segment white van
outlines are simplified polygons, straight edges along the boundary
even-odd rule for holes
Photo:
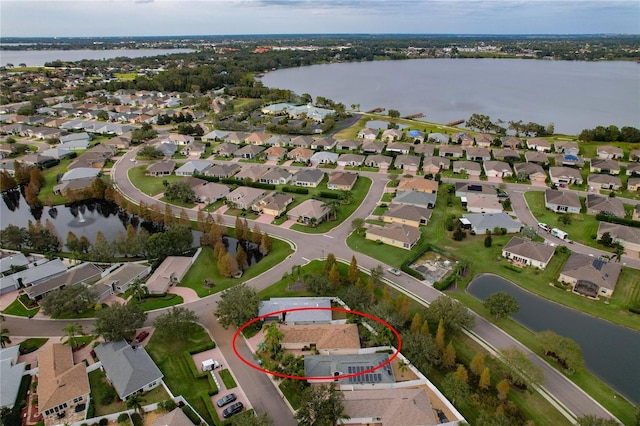
[[[552,228],[554,229],[551,229],[550,233],[558,238],[565,240],[567,240],[568,234],[565,232],[557,228]]]

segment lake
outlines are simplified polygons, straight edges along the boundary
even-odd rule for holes
[[[5,66],[10,63],[16,66],[23,63],[27,66],[43,66],[45,63],[57,60],[74,62],[86,59],[107,59],[119,57],[137,58],[142,57],[194,52],[192,49],[120,49],[116,50],[37,50],[17,51],[5,50],[0,52],[0,66]]]
[[[582,62],[509,59],[418,59],[410,60],[328,64],[279,70],[268,73],[260,79],[267,86],[293,90],[297,94],[308,93],[314,98],[321,96],[344,103],[348,109],[353,104],[359,104],[362,111],[382,107],[399,110],[402,115],[425,113],[424,120],[441,123],[468,118],[474,113],[487,114],[494,120],[534,122],[544,125],[553,122],[557,133],[578,134],[581,130],[599,125],[640,126],[640,64],[631,62]]]
[[[515,320],[534,332],[550,330],[562,336],[570,338],[579,344],[582,350],[586,366],[590,371],[618,392],[635,403],[640,402],[640,388],[639,384],[640,372],[640,332],[576,311],[528,292],[511,282],[495,275],[486,274],[475,277],[466,289],[469,293],[480,300],[484,300],[488,296],[499,291],[507,292],[519,302],[520,310],[511,316]]]

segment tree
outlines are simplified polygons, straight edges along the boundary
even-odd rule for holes
[[[142,405],[145,401],[140,393],[135,393],[133,394],[127,398],[126,404],[128,408],[133,408],[134,412],[139,414],[142,410]]]
[[[438,324],[437,332],[436,333],[435,342],[439,350],[440,350],[443,354],[446,346],[445,343],[445,335],[444,320],[445,319],[441,318]]]
[[[74,285],[69,285],[50,292],[43,298],[40,304],[44,313],[53,317],[69,316],[82,314],[90,307],[94,305],[97,301],[97,294],[93,288],[81,283]]]
[[[101,262],[107,262],[113,259],[116,254],[117,250],[116,244],[112,241],[108,241],[102,232],[98,231],[96,234],[96,238],[94,243],[89,252],[89,255],[95,260]]]
[[[262,255],[265,256],[271,251],[272,247],[272,241],[269,235],[265,231],[262,235],[259,250]]]
[[[456,361],[456,356],[457,356],[455,348],[452,342],[449,342],[449,343],[446,347],[443,354],[443,366],[447,368],[450,368],[454,366]]]
[[[400,112],[397,110],[393,109],[389,109],[388,112],[389,117],[394,118],[399,118],[400,116]]]
[[[349,418],[345,413],[343,403],[343,394],[333,382],[329,385],[311,386],[305,389],[300,397],[301,401],[300,407],[295,416],[299,423],[308,426],[333,426],[340,420]]]
[[[136,279],[129,285],[129,290],[131,290],[131,294],[133,297],[137,297],[139,303],[140,302],[141,302],[143,297],[147,295],[148,294],[148,290],[144,284],[138,279]]]
[[[243,283],[229,289],[222,294],[216,310],[214,314],[218,319],[220,323],[225,329],[232,325],[238,328],[257,316],[260,303],[260,299],[254,289]]]
[[[492,245],[492,237],[491,235],[487,235],[484,240],[484,245],[486,248],[490,248]]]
[[[18,185],[14,177],[12,176],[7,172],[3,170],[1,171],[0,172],[0,192],[3,192],[16,187]]]
[[[321,296],[330,294],[332,292],[332,288],[331,283],[328,276],[320,273],[315,274],[310,274],[304,277],[304,283],[308,290],[316,294]]]
[[[232,426],[273,426],[273,421],[270,416],[266,413],[259,415],[255,414],[243,413],[244,414],[233,416],[231,423]]]
[[[339,287],[342,281],[342,277],[339,270],[337,263],[334,263],[329,273],[329,281],[334,288],[335,288]]]
[[[239,243],[237,248],[236,255],[236,261],[238,265],[239,268],[243,271],[247,269],[249,265],[248,263],[247,254],[240,244]]]
[[[544,354],[557,360],[570,374],[582,368],[584,364],[581,348],[576,342],[569,338],[563,337],[551,331],[548,330],[537,333],[537,340],[541,345]]]
[[[328,253],[324,262],[322,271],[324,275],[329,275],[329,274],[333,267],[336,263],[336,259],[334,254],[332,253]]]
[[[7,344],[10,344],[11,342],[9,329],[2,327],[0,329],[0,346],[1,348],[5,348]]]
[[[498,391],[498,399],[503,400],[505,400],[510,389],[510,385],[508,380],[505,378],[498,382],[496,386],[496,390]]]
[[[527,388],[540,386],[544,380],[544,372],[530,360],[525,353],[514,347],[511,347],[502,351],[502,359],[507,369],[506,373],[511,383],[518,387]]]
[[[471,372],[477,376],[481,375],[485,368],[484,355],[480,352],[475,355],[470,364],[470,368]]]
[[[351,261],[348,273],[348,280],[350,284],[354,285],[357,281],[360,275],[360,273],[355,256],[356,255],[353,255]]]
[[[177,201],[185,203],[192,202],[196,199],[195,193],[188,181],[178,181],[169,184],[165,189],[164,194],[167,199],[173,201]]]
[[[360,230],[364,226],[365,222],[363,218],[356,218],[351,221],[351,225],[352,229],[356,231]]]
[[[465,383],[468,383],[468,372],[464,365],[459,363],[455,373],[458,378]]]
[[[266,345],[272,356],[273,356],[279,352],[281,348],[280,342],[284,338],[284,334],[278,327],[276,322],[272,322],[266,329],[265,337],[264,341]]]
[[[413,333],[419,333],[423,323],[423,320],[420,314],[421,313],[416,312],[413,317],[410,328],[410,332]]]
[[[154,322],[156,333],[165,338],[183,340],[188,336],[190,331],[194,329],[197,325],[198,318],[195,312],[183,307],[172,307],[169,311],[159,316]]]
[[[490,371],[488,367],[485,367],[481,374],[479,378],[478,387],[483,390],[487,390],[489,387],[491,383],[491,378]]]
[[[406,333],[402,335],[402,351],[406,358],[410,360],[412,364],[422,371],[426,372],[434,366],[440,365],[441,361],[441,355],[432,337],[421,333]]]
[[[458,332],[461,328],[472,328],[475,323],[475,319],[466,307],[447,296],[440,296],[430,304],[427,310],[427,318],[431,323],[435,323],[443,319],[444,326],[447,332],[454,333]]]
[[[586,415],[576,418],[578,426],[619,426],[619,424],[616,420],[612,419],[599,418],[594,415],[588,414],[590,415]]]
[[[0,241],[2,246],[15,250],[19,250],[28,244],[29,237],[29,233],[26,228],[22,228],[15,225],[9,224],[4,229],[0,230]]]
[[[519,311],[519,305],[516,299],[507,293],[502,291],[491,294],[485,299],[484,306],[488,309],[490,313],[496,320],[508,317],[508,316]]]
[[[468,384],[463,381],[454,373],[449,373],[445,378],[442,383],[443,390],[445,394],[451,401],[454,405],[456,402],[467,398],[470,392],[470,388]]]
[[[96,334],[103,336],[106,341],[116,341],[128,337],[132,337],[136,330],[142,326],[148,315],[138,305],[132,304],[114,304],[109,307],[98,311],[94,325],[94,330]]]
[[[74,351],[77,346],[76,335],[83,335],[83,330],[82,326],[78,323],[71,323],[62,328],[62,331],[66,339],[62,344],[68,344]]]
[[[151,145],[145,145],[145,146],[141,148],[138,152],[137,156],[142,159],[149,159],[151,160],[156,159],[160,159],[164,157],[164,154],[159,150],[155,147]]]

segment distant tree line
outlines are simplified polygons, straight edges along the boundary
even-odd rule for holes
[[[640,142],[640,129],[628,126],[625,126],[620,129],[614,125],[607,126],[609,127],[598,126],[593,129],[584,129],[578,136],[580,140],[585,141],[608,142]]]

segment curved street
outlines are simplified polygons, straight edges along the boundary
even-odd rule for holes
[[[359,175],[371,178],[372,182],[368,195],[352,216],[326,234],[308,234],[268,224],[259,223],[261,230],[295,244],[295,252],[278,265],[246,283],[258,290],[268,287],[279,279],[295,265],[301,265],[330,253],[348,263],[354,254],[359,266],[370,271],[381,262],[362,253],[352,251],[346,244],[346,239],[351,232],[351,218],[367,218],[377,205],[388,181],[385,174],[363,172]],[[559,372],[509,335],[475,313],[476,326],[468,332],[494,353],[513,346],[528,354],[529,358],[544,371],[545,379],[542,394],[568,416],[581,416],[589,414],[606,418],[614,417],[608,411]],[[234,355],[229,343],[233,333],[220,328],[212,314],[220,295],[217,294],[182,305],[198,313],[201,322],[211,333],[258,413],[268,412],[280,424],[296,424],[291,413],[281,398],[273,389],[269,378],[255,370],[245,366]],[[87,332],[92,329],[93,323],[90,319],[72,321],[13,317],[6,317],[6,326],[16,336],[58,336],[62,327],[69,322],[79,322]],[[137,148],[126,153],[112,168],[112,180],[128,199],[151,204],[159,201],[137,190],[128,178],[128,171],[133,166]],[[403,273],[399,276],[387,277],[387,283],[427,305],[443,293]],[[537,227],[535,219],[528,210],[523,194],[528,185],[507,184],[507,190],[511,196],[514,211],[522,222]],[[598,255],[604,252],[578,244],[571,244],[571,250]],[[640,260],[623,257],[627,266],[640,268]],[[161,312],[150,312],[146,325],[150,325]],[[545,233],[545,237],[557,244],[567,243]],[[233,226],[234,218],[222,215],[226,225]],[[198,213],[193,210],[186,210],[190,218],[195,221]],[[174,214],[178,215],[180,208],[172,207]],[[240,350],[248,351],[248,347]]]

